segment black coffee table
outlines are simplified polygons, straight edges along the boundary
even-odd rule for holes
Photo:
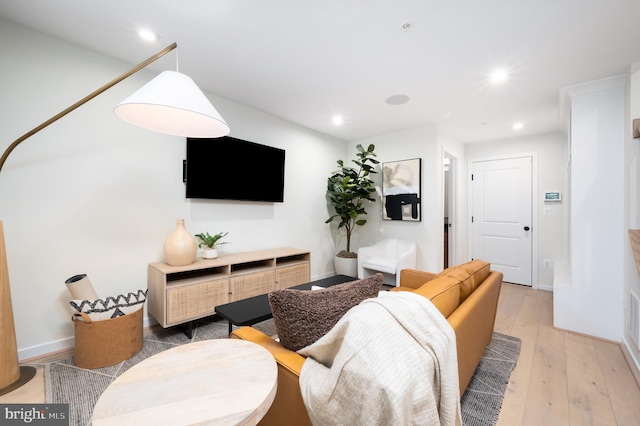
[[[264,321],[273,317],[267,294],[263,294],[256,296],[218,306],[215,308],[216,314],[229,321],[229,334],[231,334],[233,325],[240,326],[249,326]],[[329,287],[358,279],[340,274],[331,277],[311,282],[289,288],[300,290],[311,290],[311,286]]]

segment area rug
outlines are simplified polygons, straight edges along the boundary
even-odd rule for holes
[[[521,339],[494,332],[491,343],[485,350],[478,366],[461,400],[462,418],[464,426],[476,426],[495,425],[498,419],[504,395],[511,373],[515,367],[519,356],[521,343]]]
[[[97,369],[82,369],[74,366],[72,357],[48,364],[45,368],[45,397],[47,403],[69,403],[69,426],[90,426],[93,408],[101,394],[115,378],[139,362],[155,354],[175,346],[202,340],[224,338],[228,337],[228,325],[226,321],[217,321],[203,320],[194,325],[191,339],[177,328],[153,330],[144,340],[143,349],[134,357],[113,366]],[[492,341],[485,351],[478,367],[461,401],[463,424],[467,426],[495,425],[499,414],[504,394],[511,372],[516,364],[520,349],[520,339],[494,332]],[[273,320],[268,320],[253,326],[266,334],[275,336],[276,332]]]

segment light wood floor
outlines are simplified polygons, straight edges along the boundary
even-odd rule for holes
[[[495,331],[521,338],[522,344],[518,363],[511,376],[497,426],[526,425],[640,425],[640,390],[618,344],[554,329],[552,325],[553,293],[510,284],[502,285]]]
[[[495,327],[495,331],[522,338],[521,353],[507,389],[500,416],[497,426],[532,425],[640,425],[640,391],[631,370],[624,357],[619,345],[559,330],[552,328],[552,293],[510,284],[503,284]],[[0,403],[24,402],[33,403],[44,403],[44,383],[42,368],[38,368],[38,373],[35,379],[16,391],[0,397]],[[69,352],[44,358],[38,362],[48,362],[53,359],[68,357]]]

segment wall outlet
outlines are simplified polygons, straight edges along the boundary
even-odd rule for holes
[[[547,259],[544,259],[543,262],[543,267],[546,268],[551,268],[551,260]]]

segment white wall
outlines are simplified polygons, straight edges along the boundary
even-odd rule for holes
[[[539,191],[532,195],[538,199],[538,210],[534,215],[538,220],[535,226],[537,249],[533,254],[538,263],[533,265],[534,270],[534,279],[537,275],[537,284],[534,280],[534,285],[541,289],[551,290],[553,286],[553,268],[556,263],[566,261],[567,253],[565,218],[566,200],[559,203],[546,203],[542,202],[544,192],[560,190],[566,195],[566,172],[568,157],[565,139],[561,132],[521,137],[489,142],[475,143],[465,145],[465,153],[468,162],[491,159],[508,158],[523,155],[536,155],[538,169],[533,171],[535,181],[534,186]],[[552,268],[543,268],[543,259],[550,259]]]
[[[381,163],[418,158],[422,158],[422,179],[421,198],[422,220],[418,222],[382,220],[382,203],[379,199],[367,209],[367,224],[354,233],[351,244],[356,248],[370,245],[385,237],[396,237],[415,241],[418,247],[417,268],[422,270],[437,271],[442,270],[443,254],[442,226],[443,222],[442,189],[442,158],[438,151],[437,127],[433,126],[426,126],[373,137],[349,143],[348,161],[355,157],[357,143],[366,147],[373,143],[376,147],[377,158]],[[379,172],[374,179],[381,188],[381,176]]]
[[[612,78],[565,89],[571,101],[571,137],[569,235],[570,252],[567,277],[554,283],[554,326],[614,341],[621,341],[623,316],[621,308],[623,291],[624,261],[624,246],[629,245],[624,220],[625,203],[624,190],[625,186],[624,175],[625,163],[624,154],[624,78]]]
[[[625,118],[625,192],[625,203],[626,207],[624,213],[625,228],[634,229],[640,229],[640,139],[632,139],[632,120],[640,118],[640,61],[630,65],[629,75],[627,79],[627,114]],[[636,365],[640,370],[640,350],[630,335],[629,295],[632,290],[640,297],[640,271],[637,266],[630,244],[624,244],[624,301],[623,334],[622,339],[628,350],[634,359]]]
[[[354,234],[355,247],[370,245],[384,236],[392,236],[416,241],[418,245],[418,269],[430,271],[441,271],[443,263],[443,220],[444,216],[443,193],[444,188],[442,161],[445,151],[456,158],[457,204],[454,223],[456,227],[456,259],[452,262],[461,263],[471,259],[468,247],[467,163],[476,159],[503,158],[524,153],[538,156],[537,185],[539,189],[537,196],[541,199],[544,191],[559,190],[564,191],[566,184],[567,150],[565,138],[561,133],[553,133],[463,145],[438,132],[436,126],[427,126],[378,136],[349,143],[349,159],[355,158],[355,145],[359,143],[365,146],[371,143],[375,144],[379,162],[383,162],[422,157],[422,205],[423,217],[420,223],[381,220],[382,204],[380,200],[368,208],[368,224]],[[565,203],[547,204],[539,202],[538,243],[538,287],[549,290],[553,287],[553,268],[542,268],[542,259],[552,259],[552,266],[558,261],[566,261],[566,227],[564,221]],[[544,207],[550,208],[550,216],[543,216]],[[376,176],[376,182],[380,183],[380,176]]]
[[[117,119],[112,112],[112,107],[155,75],[145,70],[126,80],[18,146],[0,172],[0,218],[4,225],[19,357],[23,359],[71,346],[73,330],[64,280],[75,274],[87,273],[99,295],[106,296],[146,288],[146,268],[148,263],[162,260],[162,244],[174,228],[177,218],[184,218],[191,233],[229,231],[227,251],[232,252],[283,246],[311,249],[311,276],[317,278],[332,275],[334,247],[329,228],[324,222],[329,213],[325,193],[326,177],[347,150],[344,142],[210,94],[209,98],[233,129],[230,135],[286,149],[285,202],[281,204],[215,201],[193,201],[185,199],[180,166],[185,153],[184,138],[162,135],[133,127]],[[0,94],[1,150],[29,130],[130,68],[132,66],[0,20]],[[149,55],[160,49],[152,48]]]

